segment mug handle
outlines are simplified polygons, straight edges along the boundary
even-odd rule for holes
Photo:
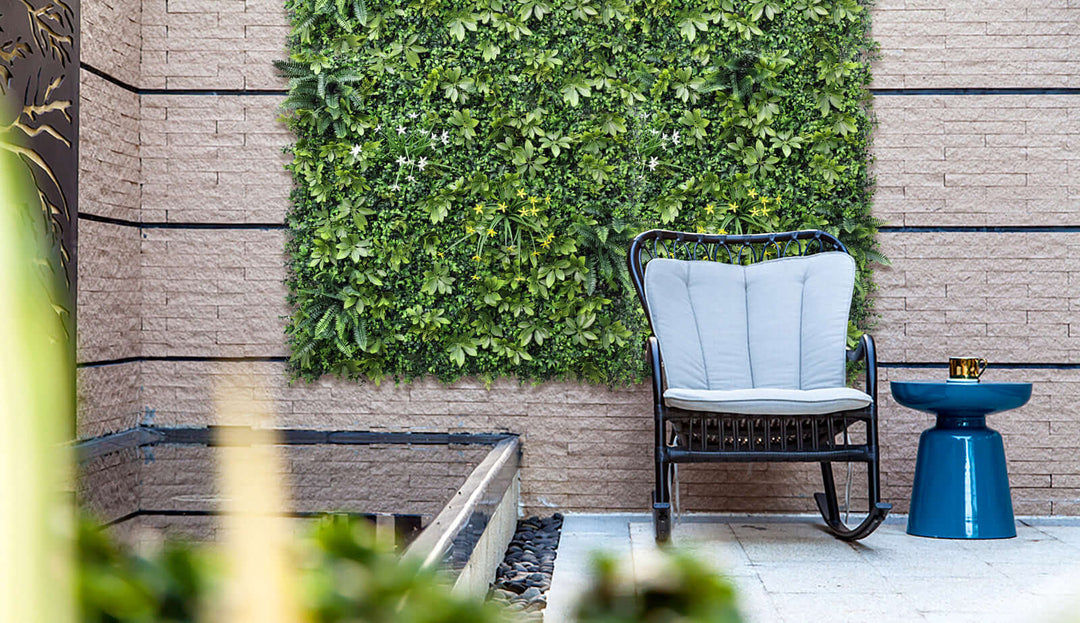
[[[985,370],[988,364],[987,359],[980,358],[976,361],[982,364],[981,365],[978,370],[978,374],[974,377],[978,379]]]

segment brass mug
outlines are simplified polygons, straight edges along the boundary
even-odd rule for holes
[[[984,358],[963,357],[951,357],[949,360],[949,379],[978,380],[988,364]]]

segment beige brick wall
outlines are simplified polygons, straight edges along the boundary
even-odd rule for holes
[[[489,446],[473,445],[428,446],[423,445],[279,446],[282,468],[281,481],[293,503],[289,510],[319,513],[343,512],[420,515],[424,526],[438,514],[490,450]],[[202,540],[213,539],[219,533],[219,520],[212,517],[181,517],[154,515],[163,511],[221,511],[221,500],[217,477],[221,448],[166,444],[121,451],[95,458],[81,465],[77,500],[99,518],[107,522],[139,510],[148,514],[117,526],[116,531],[125,538],[139,541],[155,534],[183,535]]]
[[[137,221],[140,208],[139,96],[83,69],[80,73],[80,135],[79,139],[80,211],[102,216]]]
[[[135,228],[83,220],[79,223],[78,286],[78,307],[79,315],[77,360],[83,362],[138,356],[141,328],[140,303],[143,295],[140,291],[140,248],[139,231]]]
[[[77,360],[81,363],[139,356],[142,327],[139,229],[83,220],[79,222]],[[80,72],[79,209],[83,213],[138,222],[141,203],[139,145],[139,96],[84,69]],[[129,84],[138,84],[141,47],[140,0],[100,0],[81,3],[81,62]],[[77,370],[78,405],[76,436],[81,440],[127,429],[137,424],[141,411],[139,404],[139,362],[83,368]],[[121,478],[116,486],[110,484],[116,465],[105,469],[90,468],[83,479],[100,498],[90,506],[110,506],[109,496],[116,495],[116,504],[124,503],[127,512],[135,507]]]
[[[284,84],[268,61],[285,57],[284,48],[288,30],[284,2],[279,0],[142,0],[142,86],[152,88],[187,89],[282,89]]]
[[[87,0],[80,3],[81,61],[130,85],[138,85],[140,77],[140,60],[142,44],[141,31],[141,0]]]
[[[143,354],[151,356],[174,355],[225,356],[277,356],[286,354],[283,331],[287,312],[283,247],[286,234],[280,230],[188,230],[146,229],[142,239],[143,328],[141,334]]]
[[[887,224],[909,226],[1080,225],[1080,95],[1013,95],[955,96],[878,96],[873,105],[879,124],[873,139],[877,185],[874,213]],[[1080,27],[1080,10],[1075,12]]]
[[[239,223],[283,223],[292,179],[283,167],[289,160],[281,149],[292,140],[289,130],[278,121],[280,96],[260,96],[143,95],[141,108],[142,216],[145,221]]]
[[[289,383],[283,364],[265,363],[250,365],[237,363],[156,361],[143,363],[144,403],[153,411],[155,423],[163,426],[215,424],[213,393],[218,378],[253,373],[245,399],[267,401],[278,414],[279,426],[332,430],[351,429],[393,431],[470,432],[513,432],[522,436],[522,496],[529,508],[539,511],[550,506],[603,510],[640,509],[648,495],[651,470],[649,391],[644,385],[619,390],[569,383],[523,384],[502,380],[487,388],[478,381],[464,380],[446,388],[431,380],[407,385],[355,383],[327,378],[312,384]]]
[[[76,437],[80,439],[88,439],[132,428],[139,424],[143,415],[140,380],[140,366],[139,361],[119,364],[85,367],[76,370],[78,404]]]
[[[120,518],[138,509],[139,469],[141,458],[140,450],[128,449],[92,459],[80,465],[79,474],[75,492],[77,501],[82,508],[86,509],[101,521],[106,522]]]
[[[1056,233],[886,233],[880,235],[883,249],[893,260],[892,266],[877,273],[881,290],[875,305],[881,319],[878,328],[880,355],[886,361],[942,362],[959,351],[975,352],[995,363],[1076,363],[1080,355],[1080,318],[1076,318],[1073,300],[1080,292],[1080,263],[1075,257],[1080,244],[1080,234]]]
[[[463,445],[447,446],[362,446],[331,445],[327,446],[281,446],[282,481],[295,501],[294,510],[305,512],[405,513],[422,515],[425,524],[439,512],[491,449],[486,446]],[[160,444],[144,450],[145,458],[139,466],[139,504],[143,511],[212,511],[221,508],[216,477],[219,448]]]
[[[993,362],[987,378],[1034,382],[1034,398],[1026,408],[990,418],[1005,437],[1017,513],[1080,514],[1080,467],[1075,460],[1077,370],[1003,369],[1009,363],[1080,364],[1080,351],[1071,317],[1077,299],[1079,233],[882,233],[893,267],[879,271],[879,358],[892,363],[939,361],[960,350],[986,356]],[[324,379],[314,384],[289,383],[281,363],[259,363],[249,399],[271,401],[284,426],[341,429],[514,432],[523,436],[522,497],[531,512],[553,507],[588,510],[644,510],[651,485],[649,390],[644,385],[618,391],[563,383],[522,386],[502,380],[489,388],[470,380],[445,388],[431,381],[395,386]],[[890,226],[1080,225],[1079,95],[878,96],[875,101],[876,215]],[[143,229],[138,251],[141,289],[138,353],[151,356],[268,357],[284,355],[284,232],[268,230]],[[139,97],[141,215],[146,222],[281,223],[288,206],[289,177],[280,169],[289,134],[277,121],[276,96],[174,94]],[[882,45],[874,86],[881,88],[1018,87],[1078,87],[1076,49],[1080,7],[1074,0],[1036,0],[1024,3],[950,0],[880,0],[874,10],[874,33]],[[285,19],[280,0],[142,0],[140,87],[181,89],[281,89],[270,62],[283,56]],[[138,398],[117,402],[127,416],[111,420],[105,414],[115,392],[82,392],[97,403],[83,408],[86,431],[105,429],[145,414],[161,425],[202,425],[214,422],[211,394],[217,378],[238,373],[239,364],[149,361],[138,365]],[[693,510],[812,512],[820,475],[814,466],[754,464],[686,468],[681,475],[684,507]],[[919,432],[930,425],[929,417],[894,406],[882,384],[882,435],[886,500],[906,511]],[[123,392],[131,377],[87,369],[80,376]],[[885,379],[925,378],[942,372],[899,367],[882,371]],[[122,332],[84,327],[93,334],[121,336]],[[83,322],[97,322],[101,314],[82,311]]]
[[[884,88],[999,87],[1080,87],[1080,75],[1076,68],[1076,51],[1080,45],[1080,6],[1069,0],[1027,0],[1023,2],[1003,2],[999,0],[877,0],[873,14],[873,35],[880,45],[881,56],[876,66],[874,87]]]

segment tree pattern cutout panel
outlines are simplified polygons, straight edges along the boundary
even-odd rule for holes
[[[74,320],[74,295],[76,284],[76,258],[78,182],[78,111],[79,89],[78,0],[5,0],[0,8],[0,150],[18,159],[35,186],[42,226],[49,234],[59,265],[51,267],[66,280],[69,301],[56,301],[70,328]]]

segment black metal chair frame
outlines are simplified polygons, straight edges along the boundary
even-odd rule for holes
[[[840,539],[852,541],[866,537],[878,527],[892,507],[881,501],[878,434],[877,365],[874,340],[865,333],[856,349],[847,351],[847,361],[865,361],[865,391],[874,399],[871,405],[861,409],[818,415],[754,415],[691,411],[666,406],[663,399],[665,385],[664,366],[655,334],[647,337],[645,354],[652,373],[656,488],[651,502],[656,541],[669,541],[672,525],[671,488],[673,467],[677,464],[700,462],[820,462],[825,492],[815,494],[816,504],[830,532]],[[849,251],[835,236],[817,230],[749,235],[715,235],[653,230],[638,235],[629,247],[628,262],[630,275],[651,327],[648,304],[644,291],[645,263],[656,257],[748,264],[768,259],[808,255],[829,251]],[[831,462],[866,462],[867,466],[869,508],[866,518],[850,529],[841,518]],[[864,443],[851,443],[848,428],[860,424],[865,428]]]

